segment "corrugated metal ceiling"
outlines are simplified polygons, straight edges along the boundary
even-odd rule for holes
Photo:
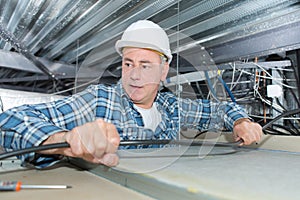
[[[220,63],[240,59],[266,55],[273,53],[298,49],[300,45],[300,11],[299,0],[180,0],[69,0],[0,0],[0,23],[1,27],[0,56],[0,87],[43,92],[49,93],[66,89],[74,85],[74,76],[78,75],[76,80],[81,83],[93,79],[101,70],[106,78],[118,78],[118,73],[111,73],[119,66],[120,58],[114,50],[114,44],[128,25],[139,19],[150,19],[162,26],[168,32],[173,52],[182,51],[198,54],[194,44],[203,46],[216,63]],[[107,70],[108,65],[112,66],[113,70]],[[189,37],[188,41],[185,37]]]

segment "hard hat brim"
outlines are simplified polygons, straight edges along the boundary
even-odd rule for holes
[[[170,52],[169,55],[166,55],[164,52],[167,51],[160,48],[155,45],[150,44],[141,42],[130,41],[118,40],[115,45],[115,48],[118,53],[118,54],[122,56],[122,52],[123,48],[127,47],[131,47],[147,49],[151,49],[157,51],[166,56],[167,59],[168,57],[168,62],[170,63],[172,59],[172,56]]]

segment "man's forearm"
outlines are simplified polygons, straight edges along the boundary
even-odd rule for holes
[[[57,133],[56,133],[48,137],[41,145],[45,145],[50,144],[66,142],[65,136],[66,132],[59,132]],[[64,154],[64,149],[62,148],[57,148],[59,149],[55,149],[45,150],[38,153],[45,154]]]

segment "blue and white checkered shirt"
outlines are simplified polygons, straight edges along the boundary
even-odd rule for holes
[[[233,103],[213,103],[208,100],[200,100],[180,99],[171,93],[161,93],[159,92],[155,100],[158,110],[161,114],[162,120],[154,132],[151,130],[143,129],[143,120],[139,112],[133,107],[133,103],[124,91],[121,82],[113,86],[97,85],[90,86],[85,90],[72,96],[52,102],[33,105],[25,105],[10,109],[0,115],[0,125],[1,129],[0,144],[3,148],[15,150],[39,145],[51,135],[57,132],[66,131],[70,130],[77,126],[102,118],[107,122],[113,123],[117,127],[121,140],[150,139],[176,139],[180,127],[184,127],[202,130],[212,129],[221,124],[231,131],[234,121],[240,118],[248,117],[244,110],[239,106]],[[28,161],[43,167],[51,164],[58,160],[58,157],[53,155],[40,155],[38,157],[33,153],[20,156],[21,161]]]

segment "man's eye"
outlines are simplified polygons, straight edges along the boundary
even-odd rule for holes
[[[124,65],[127,67],[131,67],[133,65],[130,63],[125,63]]]
[[[142,65],[142,68],[145,69],[150,69],[152,67],[149,65]]]

